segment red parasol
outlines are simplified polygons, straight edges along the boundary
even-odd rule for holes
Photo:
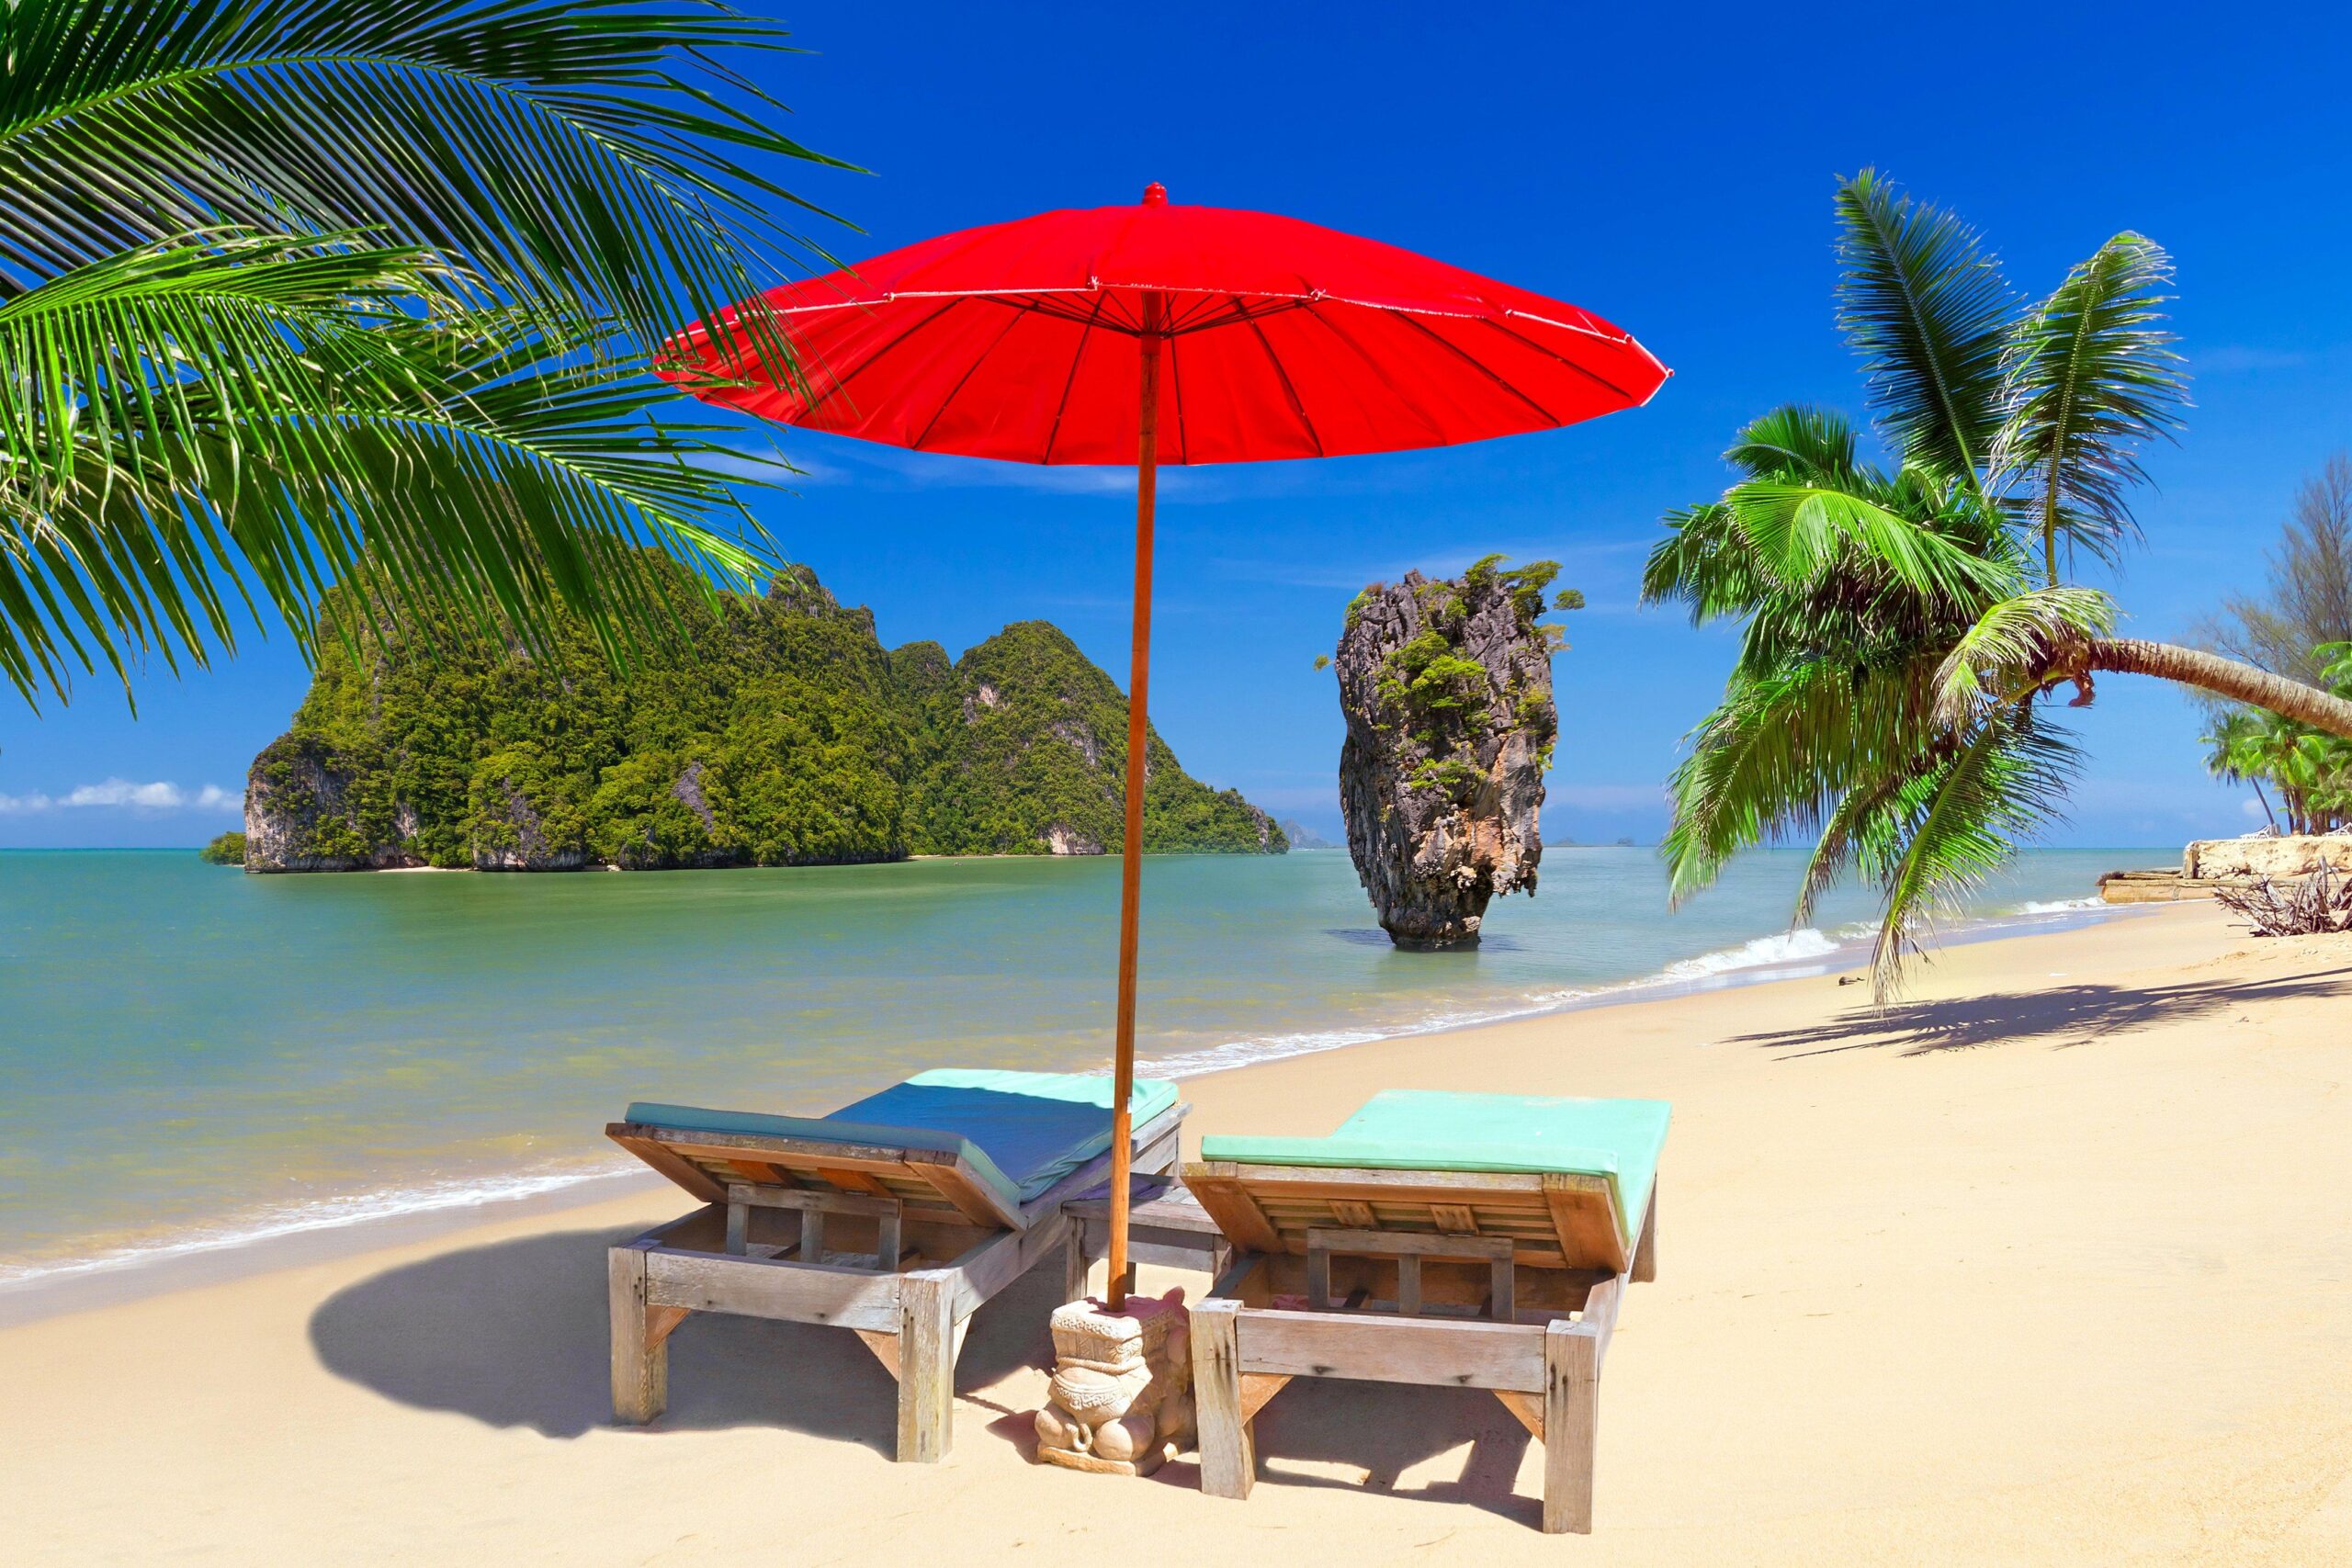
[[[1629,334],[1586,311],[1378,243],[1268,213],[1170,205],[1157,183],[1136,206],[1057,211],[937,237],[764,297],[798,357],[797,369],[770,368],[729,311],[717,333],[697,326],[672,373],[709,400],[796,425],[912,449],[1034,463],[1136,465],[1138,501],[1127,758],[1145,755],[1156,466],[1324,457],[1430,447],[1557,427],[1647,401],[1669,372]],[[1116,1028],[1109,1305],[1124,1304],[1144,777],[1127,769]]]

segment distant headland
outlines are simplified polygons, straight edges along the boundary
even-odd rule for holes
[[[347,634],[322,633],[318,672],[288,732],[255,758],[246,790],[244,863],[248,871],[664,869],[880,862],[921,854],[1100,854],[1122,848],[1127,702],[1114,682],[1050,623],[1016,622],[952,661],[936,641],[884,649],[865,607],[842,607],[806,568],[791,568],[762,595],[722,594],[714,613],[680,568],[674,570],[684,628],[674,646],[635,649],[617,670],[583,623],[562,618],[554,648],[536,651],[485,637],[451,620],[425,626],[373,619],[336,602]],[[1283,829],[1234,790],[1217,791],[1187,775],[1155,731],[1149,740],[1145,843],[1150,852],[1283,853]],[[429,637],[432,657],[411,657]]]

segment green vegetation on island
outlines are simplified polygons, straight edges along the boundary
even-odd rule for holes
[[[288,732],[257,758],[249,781],[253,870],[330,870],[408,865],[554,870],[607,863],[628,869],[850,863],[923,854],[1099,853],[1122,848],[1126,705],[1115,683],[1049,623],[1017,622],[953,662],[934,641],[884,650],[865,608],[840,606],[805,568],[781,574],[764,596],[725,594],[707,608],[684,568],[654,558],[689,626],[677,647],[642,649],[624,671],[606,660],[588,622],[562,615],[549,655],[480,638],[454,621],[389,617],[351,642],[323,641],[315,680]],[[1155,852],[1282,852],[1282,830],[1234,791],[1216,791],[1188,776],[1155,732],[1147,789],[1146,849]]]
[[[241,831],[231,830],[216,836],[198,852],[199,859],[208,864],[243,866],[245,860],[245,835]]]

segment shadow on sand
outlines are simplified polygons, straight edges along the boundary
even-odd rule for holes
[[[310,1336],[322,1361],[338,1375],[403,1403],[568,1438],[611,1422],[605,1248],[637,1233],[632,1229],[539,1235],[447,1254],[387,1270],[335,1293],[312,1314]],[[668,1409],[656,1429],[710,1429],[764,1424],[859,1443],[887,1455],[896,1450],[896,1384],[855,1338],[839,1329],[699,1313],[671,1336]],[[958,1385],[978,1389],[1051,1355],[1044,1326],[1060,1282],[1059,1268],[1041,1267],[978,1312],[959,1364]]]
[[[632,1228],[534,1235],[446,1254],[389,1269],[338,1292],[312,1314],[310,1337],[323,1364],[341,1377],[401,1403],[568,1439],[610,1422],[605,1248],[637,1232]],[[1531,1439],[1491,1395],[1462,1390],[1298,1381],[1267,1406],[1257,1423],[1262,1483],[1394,1491],[1403,1472],[1460,1448],[1471,1450],[1460,1476],[1410,1488],[1414,1495],[1474,1504],[1515,1518],[1533,1519],[1540,1506],[1511,1490]],[[834,1329],[712,1314],[694,1316],[670,1338],[669,1410],[649,1431],[773,1426],[857,1444],[887,1458],[896,1451],[896,1384],[851,1335]],[[1058,1298],[1062,1270],[1050,1259],[978,1311],[956,1375],[964,1402],[994,1413],[994,1420],[959,1422],[963,1441],[998,1439],[1034,1458],[1032,1413],[1001,1403],[992,1386],[1023,1368],[1050,1364],[1046,1321]],[[1190,1455],[1162,1468],[1156,1480],[1194,1487],[1198,1468]]]
[[[2237,1007],[2297,998],[2326,998],[2352,995],[2352,970],[2338,969],[2278,980],[2248,982],[2198,981],[2147,987],[2084,984],[2028,992],[1854,1008],[1823,1023],[1732,1036],[1727,1042],[1787,1052],[1784,1060],[1853,1050],[1893,1050],[1903,1055],[2039,1041],[2064,1049],[2162,1024],[2223,1017]]]

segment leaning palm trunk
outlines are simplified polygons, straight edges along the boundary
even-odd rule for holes
[[[2086,668],[2091,671],[2150,675],[2195,687],[2277,714],[2340,737],[2352,739],[2352,701],[2221,656],[2183,647],[2132,638],[2095,638],[2086,644]]]

